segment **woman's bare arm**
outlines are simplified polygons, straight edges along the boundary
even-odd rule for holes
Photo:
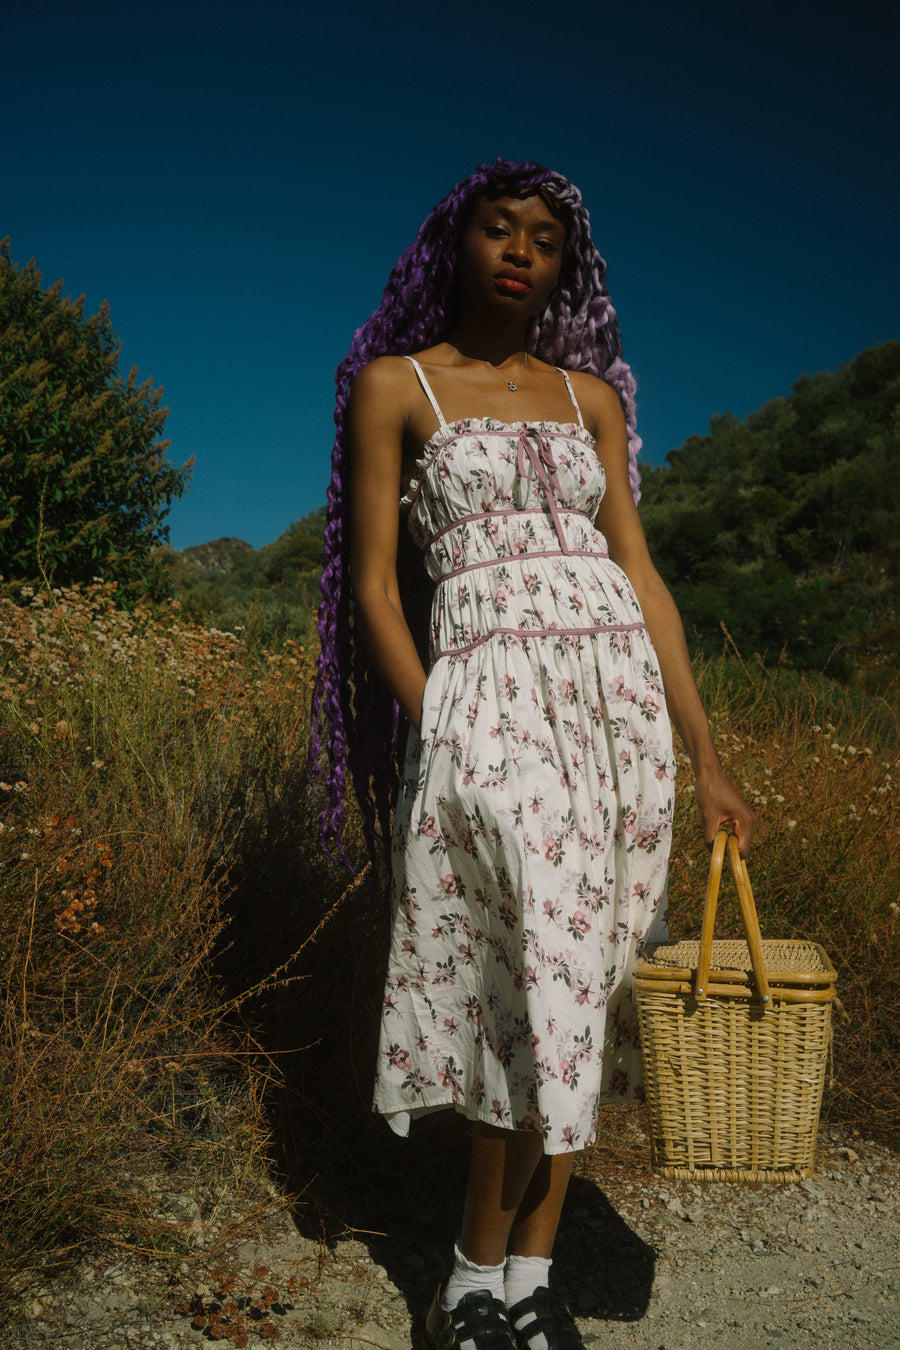
[[[397,575],[397,559],[403,435],[409,399],[409,384],[405,364],[391,357],[379,359],[361,370],[354,380],[348,407],[350,518],[350,571],[358,618],[364,642],[375,667],[411,723],[419,729],[426,676],[402,608]]]
[[[606,473],[607,489],[595,523],[607,539],[611,558],[626,573],[639,603],[658,658],[669,712],[690,756],[696,779],[696,798],[707,843],[711,844],[721,823],[733,825],[742,855],[746,854],[755,825],[755,816],[722,769],[693,675],[681,619],[673,599],[652,562],[628,480],[627,434],[621,405],[614,389],[600,381],[584,375],[577,377],[577,393],[585,411],[594,422],[597,436],[597,452]]]

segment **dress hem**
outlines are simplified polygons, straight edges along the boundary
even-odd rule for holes
[[[449,1099],[408,1109],[382,1109],[373,1103],[373,1113],[382,1116],[394,1134],[402,1138],[409,1138],[412,1121],[452,1109],[473,1123],[478,1122],[506,1130],[510,1133],[541,1134],[535,1130],[517,1130],[511,1126],[502,1125],[489,1114],[485,1115],[476,1110],[470,1110],[465,1101]],[[572,1154],[586,1150],[597,1142],[596,1122],[592,1132],[586,1143],[573,1145],[563,1141],[554,1144],[545,1139],[543,1151],[545,1155]],[[644,1098],[631,1090],[624,1094],[611,1092],[601,1095],[599,1107],[615,1104],[641,1104]]]

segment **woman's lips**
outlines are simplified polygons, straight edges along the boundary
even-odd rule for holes
[[[530,290],[530,283],[522,279],[511,274],[500,274],[494,277],[495,284],[499,290],[512,294],[523,294]]]

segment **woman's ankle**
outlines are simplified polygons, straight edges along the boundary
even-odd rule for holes
[[[499,1265],[482,1265],[471,1261],[461,1252],[458,1243],[454,1250],[454,1265],[441,1297],[442,1308],[451,1313],[464,1296],[472,1291],[489,1290],[494,1298],[501,1302],[505,1301],[505,1263],[501,1261]]]

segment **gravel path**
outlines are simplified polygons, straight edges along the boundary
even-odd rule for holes
[[[639,1347],[643,1350],[753,1350],[766,1346],[900,1349],[899,1156],[853,1133],[829,1131],[820,1140],[819,1171],[797,1186],[666,1182],[650,1173],[641,1116],[622,1110],[615,1125],[622,1145],[617,1162],[584,1154],[567,1201],[552,1274],[558,1290],[571,1304],[587,1347]],[[424,1313],[446,1266],[451,1230],[436,1240],[433,1233],[456,1225],[441,1218],[406,1237],[358,1233],[330,1245],[301,1232],[284,1213],[271,1215],[232,1240],[213,1213],[223,1213],[221,1194],[214,1206],[185,1187],[157,1197],[161,1214],[172,1227],[195,1241],[195,1254],[168,1266],[109,1249],[90,1250],[67,1274],[31,1288],[23,1318],[0,1332],[2,1350],[180,1350],[207,1345],[365,1350],[408,1350],[421,1347]]]

